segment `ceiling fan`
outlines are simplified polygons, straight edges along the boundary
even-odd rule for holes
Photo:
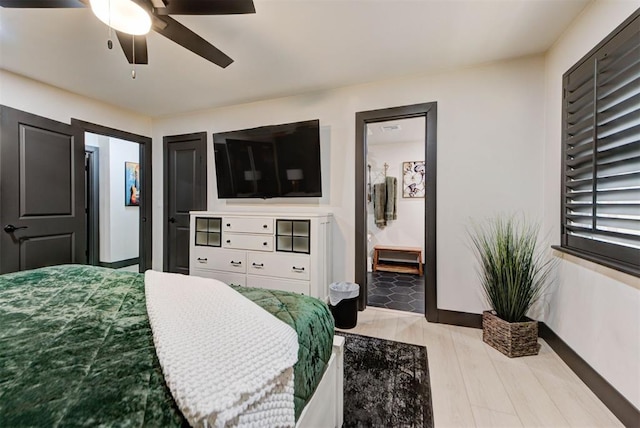
[[[231,58],[201,37],[174,19],[169,15],[218,15],[255,13],[255,8],[252,0],[0,0],[0,6],[7,8],[76,8],[89,6],[100,20],[116,31],[116,35],[126,57],[130,64],[148,64],[147,46],[145,34],[151,29],[218,66],[225,68],[233,62]],[[111,40],[107,43],[111,49]]]

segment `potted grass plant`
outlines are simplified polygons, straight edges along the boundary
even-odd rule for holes
[[[482,320],[483,330],[483,341],[510,357],[514,357],[537,354],[539,349],[538,338],[538,322],[527,318],[527,312],[541,297],[550,280],[553,266],[550,259],[546,259],[537,246],[538,226],[523,220],[519,221],[512,217],[497,217],[482,225],[475,225],[469,234],[479,263],[479,274],[483,293],[492,310],[483,312]]]

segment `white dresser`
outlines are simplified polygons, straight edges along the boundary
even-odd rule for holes
[[[218,279],[228,284],[291,291],[327,300],[328,296],[328,287],[331,282],[331,231],[332,215],[327,213],[316,214],[308,213],[302,214],[282,213],[258,215],[245,213],[201,212],[193,211],[190,220],[190,275],[194,275]]]

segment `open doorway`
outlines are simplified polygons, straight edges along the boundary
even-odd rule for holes
[[[85,202],[87,233],[87,264],[141,272],[151,268],[152,239],[151,234],[151,138],[138,135],[77,120],[72,120],[72,125],[78,129],[77,136],[81,138],[85,148],[85,177],[86,181]]]
[[[356,148],[355,171],[356,184],[355,195],[355,280],[360,286],[360,294],[358,304],[359,310],[364,310],[368,304],[369,292],[369,282],[367,277],[376,262],[375,251],[371,255],[372,244],[368,225],[369,183],[376,184],[369,177],[367,163],[368,151],[369,125],[375,125],[407,119],[415,119],[423,124],[422,157],[403,160],[401,166],[396,166],[397,191],[402,192],[404,169],[404,162],[408,162],[407,168],[411,168],[411,174],[407,177],[406,184],[415,183],[416,177],[410,177],[414,173],[419,174],[422,158],[425,164],[422,178],[424,185],[424,198],[414,198],[421,200],[424,211],[420,221],[424,227],[422,234],[422,255],[424,286],[424,314],[428,321],[438,321],[436,274],[436,206],[437,104],[434,102],[362,112],[356,113]],[[385,263],[409,266],[413,264],[413,251],[399,252],[391,251],[391,256],[388,252],[382,257],[387,259]],[[388,163],[387,174],[392,163],[376,158],[376,166],[381,167],[384,175],[384,163]],[[412,250],[419,245],[408,247]],[[419,266],[416,255],[415,264]]]
[[[424,216],[425,210],[425,117],[415,117],[367,124],[366,150],[367,154],[367,289],[368,305],[424,314],[425,310],[425,286],[423,265],[425,250]]]
[[[85,131],[85,150],[87,154],[87,181],[86,190],[87,194],[88,258],[91,264],[139,272],[139,259],[140,251],[139,232],[140,189],[140,149],[138,143]]]

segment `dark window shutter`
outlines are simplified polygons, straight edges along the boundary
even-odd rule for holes
[[[563,89],[563,246],[607,260],[626,265],[634,269],[640,269],[640,18],[637,13],[564,75]]]

